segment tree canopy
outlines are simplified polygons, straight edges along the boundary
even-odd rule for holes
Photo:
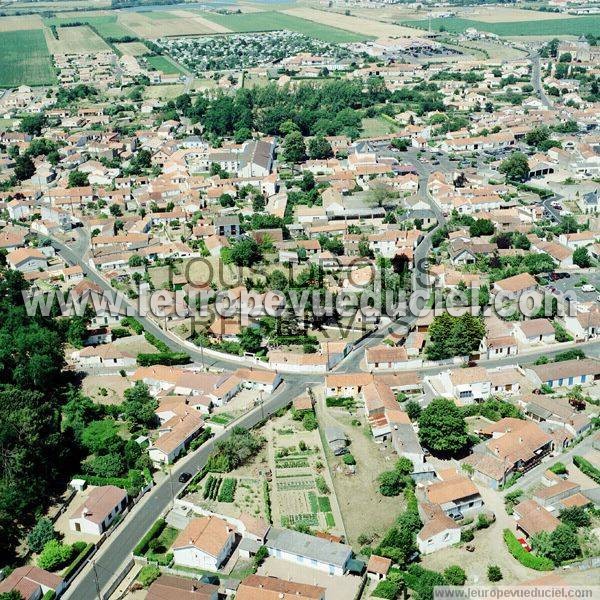
[[[459,408],[450,400],[443,398],[435,398],[422,412],[418,420],[419,428],[419,438],[422,444],[431,451],[438,454],[448,456],[456,456],[463,452],[469,445],[469,439],[466,422]]]

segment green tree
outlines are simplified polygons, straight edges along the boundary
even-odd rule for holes
[[[549,539],[551,546],[551,553],[549,557],[557,566],[566,561],[576,558],[581,555],[581,550],[576,532],[570,525],[564,524],[560,524],[554,531],[550,533]]]
[[[231,262],[240,267],[250,267],[262,259],[262,251],[257,241],[250,237],[246,237],[235,242],[232,245],[223,256],[224,262]]]
[[[315,414],[311,411],[307,411],[304,415],[302,419],[302,423],[304,428],[308,431],[312,431],[318,428],[318,423]]]
[[[559,519],[564,523],[574,528],[585,527],[589,526],[591,524],[591,520],[590,516],[583,507],[577,506],[562,509],[559,514]]]
[[[33,528],[28,535],[27,541],[30,550],[35,553],[40,553],[48,541],[55,539],[56,535],[51,519],[43,517],[38,520]]]
[[[24,181],[30,179],[35,173],[35,166],[30,156],[26,154],[17,157],[15,161],[14,173],[15,177],[18,181]]]
[[[487,577],[490,582],[497,582],[503,579],[503,576],[501,570],[498,566],[494,565],[489,565],[487,571]]]
[[[330,143],[323,135],[318,135],[312,138],[311,138],[308,144],[308,154],[310,158],[314,160],[323,159],[327,159],[333,156],[333,151]]]
[[[69,188],[89,186],[89,181],[88,174],[77,170],[69,171],[68,182],[68,186]]]
[[[398,496],[404,488],[406,482],[404,476],[399,472],[395,470],[382,472],[378,477],[380,493],[384,496]]]
[[[124,400],[121,406],[122,411],[128,421],[137,425],[144,427],[152,427],[157,423],[157,418],[155,413],[158,403],[150,394],[148,386],[141,381],[137,381],[134,386],[124,391]]]
[[[239,341],[242,348],[245,352],[255,354],[262,348],[262,335],[259,328],[253,327],[246,327],[243,328],[239,337]]]
[[[121,476],[125,472],[126,468],[125,460],[120,454],[110,453],[93,457],[90,462],[85,465],[91,469],[95,475],[108,478]]]
[[[284,139],[283,146],[283,158],[287,163],[296,164],[302,162],[306,159],[306,148],[303,135],[298,131],[289,132]]]
[[[20,127],[20,131],[28,134],[34,136],[40,136],[43,128],[46,124],[46,118],[44,114],[40,113],[35,115],[28,115],[24,116],[21,120]]]
[[[580,247],[575,250],[573,254],[573,263],[581,268],[588,268],[592,266],[592,261],[588,251],[586,247]]]
[[[529,177],[529,164],[526,156],[520,152],[513,152],[510,156],[502,161],[498,170],[505,175],[508,180],[514,182],[525,182]]]
[[[406,403],[405,409],[407,413],[410,420],[413,421],[417,421],[422,411],[420,404],[416,400],[411,400]]]
[[[493,235],[495,230],[494,224],[488,219],[477,219],[470,227],[470,233],[471,237],[475,237],[488,236]]]
[[[442,455],[455,456],[467,449],[469,445],[469,440],[466,423],[459,408],[450,400],[443,398],[435,398],[422,412],[419,418],[419,438],[422,444],[431,451]]]
[[[117,427],[114,421],[109,419],[93,421],[86,426],[82,433],[81,441],[83,446],[91,453],[101,453],[107,449],[114,441],[117,437]]]

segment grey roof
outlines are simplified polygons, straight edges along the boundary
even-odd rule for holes
[[[325,435],[329,444],[336,441],[342,441],[347,442],[347,437],[343,431],[339,428],[335,427],[325,427]]]
[[[526,406],[526,412],[539,417],[543,419],[548,419],[553,414],[551,411],[539,406],[534,403],[528,403]]]
[[[344,544],[337,543],[313,536],[290,530],[272,527],[267,536],[266,547],[282,551],[299,556],[340,567],[344,568],[348,560],[352,555],[352,551],[350,547]]]
[[[593,191],[585,194],[584,195],[584,200],[585,204],[591,205],[595,205],[600,203],[600,189],[597,189]]]
[[[600,487],[590,489],[586,490],[582,490],[582,494],[587,498],[594,504],[597,506],[600,505]]]
[[[261,543],[251,538],[246,537],[241,540],[238,549],[247,551],[251,553],[256,553],[262,545]]]

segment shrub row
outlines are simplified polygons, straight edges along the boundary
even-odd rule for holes
[[[354,398],[350,397],[326,397],[326,407],[343,407],[354,406],[355,402]]]
[[[526,551],[521,545],[514,534],[508,529],[504,529],[503,536],[510,554],[524,566],[539,571],[548,571],[553,570],[554,566],[553,562],[548,558],[537,556],[536,555]]]
[[[158,364],[163,365],[170,366],[189,363],[191,360],[188,354],[180,352],[173,352],[165,351],[167,352],[151,353],[141,353],[137,355],[137,363],[141,366],[150,366]]]
[[[589,477],[598,484],[600,484],[600,470],[587,460],[582,457],[576,454],[573,458],[573,462],[582,472]]]
[[[167,353],[171,351],[167,344],[160,340],[155,336],[149,332],[145,332],[144,336],[146,341],[158,349],[162,353]]]
[[[222,483],[218,497],[218,502],[225,502],[230,503],[234,501],[235,492],[237,484],[237,480],[234,478],[225,478]]]
[[[212,500],[216,500],[222,480],[221,478],[217,478],[211,475],[210,475],[207,480],[205,484],[203,495],[204,499]]]
[[[265,508],[265,518],[268,523],[272,523],[270,494],[268,483],[267,481],[263,481],[263,493]]]
[[[94,546],[91,542],[83,545],[85,546],[80,550],[62,576],[63,579],[66,580],[71,576],[90,553]],[[47,599],[45,594],[42,600]],[[74,543],[73,547],[76,548]]]
[[[160,535],[166,526],[166,522],[163,518],[159,518],[153,525],[143,538],[140,541],[133,550],[133,554],[136,556],[143,556],[147,550],[149,542],[156,537]]]

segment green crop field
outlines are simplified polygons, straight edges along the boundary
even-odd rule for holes
[[[58,27],[69,24],[76,23],[84,23],[94,27],[100,36],[104,38],[121,38],[134,35],[131,31],[123,27],[117,20],[117,15],[95,16],[87,16],[83,15],[74,17],[58,17],[46,19],[44,22],[49,26],[54,25]]]
[[[431,19],[431,28],[438,30],[443,30],[454,33],[461,33],[470,28],[488,32],[503,36],[570,35],[578,36],[588,34],[597,34],[600,29],[600,16],[586,16],[577,18],[561,19],[537,20],[493,23],[466,19],[456,17]],[[402,24],[427,29],[429,24],[427,20],[407,21]]]
[[[374,38],[365,34],[361,34],[343,30],[275,11],[225,15],[205,12],[201,13],[203,17],[224,27],[234,32],[241,33],[281,30],[285,29],[306,35],[329,43],[345,43],[356,42]]]
[[[42,29],[26,30],[0,32],[0,87],[15,87],[21,85],[49,85],[55,83],[56,79],[44,33]]]
[[[165,57],[163,56],[147,56],[146,60],[153,68],[166,74],[179,74],[183,73],[182,69],[180,68],[174,63]]]

